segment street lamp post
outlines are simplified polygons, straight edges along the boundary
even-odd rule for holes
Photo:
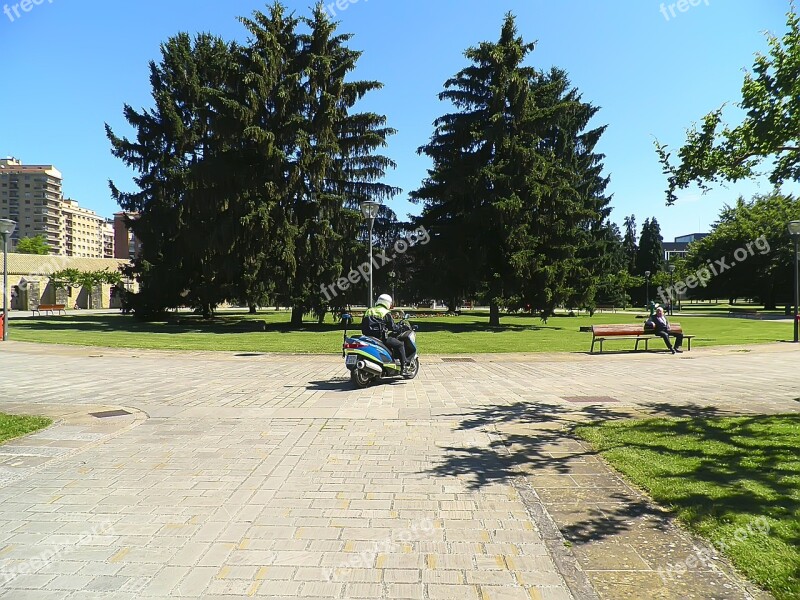
[[[788,228],[791,236],[794,242],[794,343],[800,342],[800,319],[799,321],[800,303],[800,219],[789,223]]]
[[[670,316],[673,316],[674,311],[673,308],[675,300],[674,296],[675,292],[674,281],[674,273],[676,268],[674,264],[669,264],[668,268],[670,275],[670,290],[669,299],[670,297],[669,312]]]
[[[0,219],[0,235],[2,235],[3,247],[3,287],[2,291],[3,295],[3,317],[2,340],[6,341],[8,337],[8,264],[7,259],[8,247],[8,238],[13,232],[16,226],[16,222],[6,219]]]
[[[373,231],[374,221],[378,214],[380,206],[380,203],[373,201],[366,201],[361,203],[361,208],[362,214],[369,222],[369,307],[373,307]]]
[[[649,285],[651,271],[647,270],[646,272],[645,270],[646,284],[646,304],[648,311],[650,311],[652,317],[652,312],[650,308]]]

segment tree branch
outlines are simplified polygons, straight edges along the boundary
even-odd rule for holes
[[[761,151],[754,151],[747,153],[741,157],[736,159],[734,163],[736,166],[740,166],[747,160],[753,157],[758,156],[765,158],[771,154],[775,154],[783,152],[800,152],[800,147],[785,146],[781,147],[774,148],[769,154],[762,153]]]

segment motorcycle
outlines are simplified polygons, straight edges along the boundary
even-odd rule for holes
[[[419,372],[419,359],[416,338],[417,326],[412,326],[408,320],[410,316],[406,313],[400,321],[401,332],[389,334],[405,344],[407,360],[406,371],[402,373],[399,362],[394,359],[390,350],[377,338],[366,336],[348,337],[348,326],[352,323],[353,319],[351,315],[345,314],[341,316],[344,324],[344,337],[342,355],[345,359],[345,366],[351,373],[351,379],[357,388],[365,388],[373,382],[385,378],[401,378],[410,380],[415,378]]]

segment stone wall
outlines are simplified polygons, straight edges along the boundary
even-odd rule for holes
[[[76,305],[80,309],[89,309],[89,296],[87,290],[82,288],[68,289],[61,288],[56,289],[48,277],[36,277],[26,278],[18,275],[8,274],[8,305],[11,310],[29,311],[42,304],[64,304],[68,310],[74,309]],[[119,308],[121,304],[118,297],[112,297],[112,285],[103,284],[92,290],[91,309],[108,309]],[[12,290],[16,291],[16,301],[12,303]],[[2,310],[2,293],[0,293],[0,313]],[[2,274],[0,274],[0,287],[2,284]]]

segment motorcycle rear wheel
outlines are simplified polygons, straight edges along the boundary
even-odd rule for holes
[[[366,388],[371,382],[373,378],[358,369],[354,369],[351,373],[351,381],[360,389]]]

